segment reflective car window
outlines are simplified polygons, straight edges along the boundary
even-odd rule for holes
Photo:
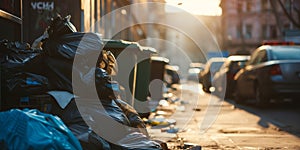
[[[267,55],[266,50],[262,50],[258,53],[257,58],[255,64],[259,64],[263,62],[265,62],[269,59],[267,59]]]
[[[252,55],[250,59],[247,63],[247,65],[254,65],[257,59],[258,51],[255,51]]]
[[[230,66],[230,70],[228,70],[232,73],[236,73],[238,70],[242,69],[241,68],[238,63],[241,62],[246,62],[246,60],[244,61],[238,61],[232,62]]]
[[[213,62],[210,67],[210,71],[213,72],[214,72],[218,71],[223,64],[225,62]]]
[[[271,53],[272,56],[271,57],[272,60],[300,60],[300,49],[275,49],[277,50],[273,50]]]

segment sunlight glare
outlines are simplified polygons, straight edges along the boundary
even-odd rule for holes
[[[173,6],[180,8],[195,15],[199,15],[214,16],[220,16],[222,13],[222,11],[220,7],[219,8],[220,0],[166,0],[166,3]],[[176,12],[176,10],[168,8],[166,8],[166,12]]]

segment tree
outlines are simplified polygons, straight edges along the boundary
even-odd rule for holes
[[[299,1],[295,1],[296,4],[294,4],[294,0],[289,0],[290,4],[290,8],[289,8],[290,10],[287,10],[288,8],[286,8],[283,3],[282,0],[279,0],[274,2],[278,2],[280,6],[284,12],[284,13],[291,22],[295,27],[300,28],[300,14]],[[271,2],[271,3],[275,1],[271,0],[270,0]],[[292,14],[295,13],[296,13],[296,15]]]

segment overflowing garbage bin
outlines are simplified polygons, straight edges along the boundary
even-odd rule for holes
[[[126,101],[138,111],[142,115],[146,117],[149,112],[150,111],[148,107],[147,98],[149,94],[149,88],[151,69],[151,56],[157,52],[154,48],[141,46],[136,42],[132,42],[120,40],[104,40],[104,46],[103,50],[108,50],[112,52],[116,57],[118,64],[118,74],[115,78],[125,89]]]
[[[38,101],[48,101],[53,102],[50,109],[46,111],[59,117],[72,133],[79,141],[82,149],[120,149],[124,150],[141,149],[151,149],[156,150],[161,148],[158,143],[149,139],[145,125],[136,110],[124,101],[118,96],[119,88],[118,83],[111,77],[109,69],[111,61],[109,52],[103,50],[103,41],[100,35],[93,33],[79,33],[66,23],[54,24],[47,29],[47,33],[41,40],[43,50],[36,48],[30,47],[30,45],[7,41],[0,43],[1,47],[1,74],[5,75],[1,77],[1,89],[5,94],[4,101],[6,105],[6,109],[27,107],[28,108],[38,108],[38,106],[30,106],[33,97]],[[134,59],[133,65],[137,73],[138,59]],[[69,22],[68,18],[57,18],[58,21]],[[135,58],[142,58],[136,53],[129,53]],[[1,128],[0,132],[3,133],[6,128]],[[1,137],[5,140],[8,134]],[[60,26],[68,26],[69,30]],[[6,119],[4,114],[0,120]],[[132,80],[137,81],[135,77],[131,77]],[[23,120],[16,120],[17,124]],[[117,131],[123,131],[119,135]],[[1,141],[0,145],[5,143]],[[113,138],[113,140],[105,137]],[[59,24],[59,27],[54,27]],[[29,123],[30,120],[25,120]],[[133,57],[129,57],[128,60]]]
[[[154,85],[150,86],[151,95],[151,99],[157,101],[161,100],[163,97],[163,91],[164,81],[165,67],[169,62],[170,61],[166,58],[164,57],[154,56],[152,57],[151,58],[151,74],[150,81],[154,81]]]

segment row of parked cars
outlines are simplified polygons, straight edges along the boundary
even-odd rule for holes
[[[208,60],[204,69],[204,70],[199,73],[199,80],[203,87],[203,91],[215,93],[222,97],[229,98],[233,98],[238,103],[244,103],[251,99],[254,100],[257,106],[267,106],[271,101],[292,100],[298,102],[296,98],[300,96],[300,47],[290,42],[266,42],[255,50],[251,55],[233,55],[226,58],[212,58]]]

